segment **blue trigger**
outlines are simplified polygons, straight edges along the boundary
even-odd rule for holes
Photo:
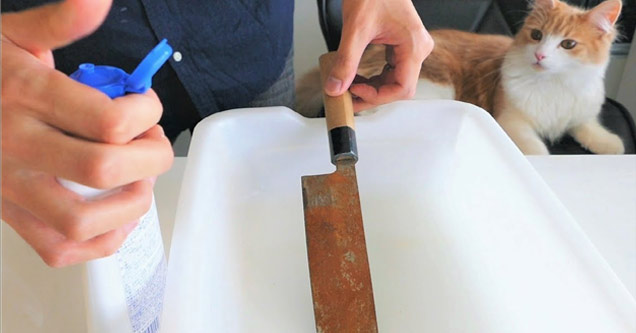
[[[111,98],[121,97],[127,93],[143,93],[151,87],[153,76],[169,58],[172,54],[172,48],[164,38],[160,43],[151,50],[130,75],[123,70],[119,68],[111,66],[97,65],[86,63],[80,65],[78,70],[71,74],[70,77],[75,80],[95,88],[107,94]]]

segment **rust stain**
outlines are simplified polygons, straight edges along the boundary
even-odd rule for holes
[[[371,280],[369,269],[355,170],[353,165],[343,166],[339,165],[336,172],[328,175],[308,176],[302,178],[303,188],[306,233],[311,283],[317,331],[326,333],[335,332],[377,332],[377,327]]]

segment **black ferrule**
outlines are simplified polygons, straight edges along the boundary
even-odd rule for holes
[[[329,140],[331,152],[331,162],[335,165],[337,161],[348,160],[353,160],[354,164],[358,159],[358,154],[356,141],[355,130],[347,126],[334,128],[329,131]]]

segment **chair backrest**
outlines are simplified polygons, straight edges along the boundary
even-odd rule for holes
[[[317,0],[318,5],[319,19],[320,26],[329,51],[333,51],[337,50],[340,40],[342,28],[342,12],[341,7],[342,5],[341,0]]]

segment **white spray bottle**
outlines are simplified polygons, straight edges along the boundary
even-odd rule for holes
[[[90,261],[85,264],[85,291],[88,333],[158,333],[165,286],[167,265],[155,203],[153,195],[151,208],[140,220],[138,225],[129,235],[119,250],[111,256]],[[128,93],[142,93],[150,88],[152,77],[173,53],[165,38],[150,52],[130,75],[118,68],[109,66],[96,66],[92,64],[82,64],[77,71],[72,74],[71,78],[100,90],[113,99]],[[63,186],[89,199],[97,198],[115,190],[103,190],[91,188],[68,180],[57,179]]]

